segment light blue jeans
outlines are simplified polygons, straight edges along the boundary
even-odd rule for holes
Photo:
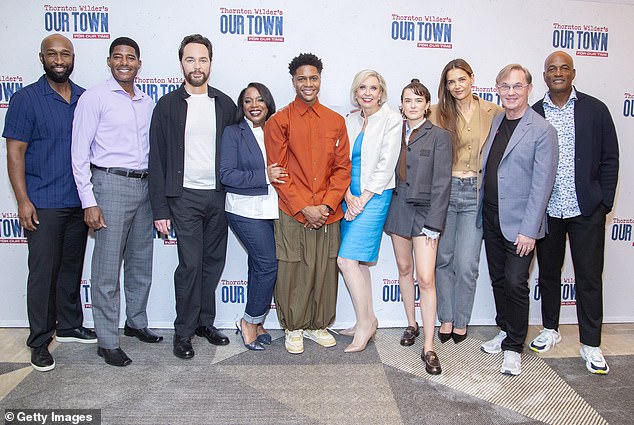
[[[445,227],[441,236],[437,253],[436,274],[437,308],[438,318],[441,323],[452,323],[455,328],[463,329],[468,325],[472,312],[476,287],[479,271],[479,262],[482,240],[482,228],[476,227],[477,205],[477,177],[465,178],[452,177],[451,193]]]

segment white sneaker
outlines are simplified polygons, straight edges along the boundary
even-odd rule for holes
[[[516,376],[521,374],[521,354],[514,351],[506,350],[504,352],[504,358],[500,372],[504,374]]]
[[[304,352],[303,339],[303,329],[293,331],[285,330],[285,347],[288,352],[292,354],[300,354]]]
[[[543,353],[549,350],[562,340],[561,335],[555,330],[544,328],[540,333],[530,344],[530,349],[534,351],[539,353]]]
[[[331,347],[336,345],[336,341],[332,335],[325,329],[320,329],[316,330],[303,330],[303,336],[314,341],[315,342],[324,347]]]
[[[505,331],[500,331],[494,338],[481,344],[481,350],[486,353],[492,354],[496,354],[502,351],[501,347],[502,341],[506,338],[507,334]]]
[[[591,373],[598,374],[609,374],[609,367],[603,356],[601,349],[598,347],[593,347],[585,345],[582,345],[580,352],[582,359],[586,361],[586,367]]]

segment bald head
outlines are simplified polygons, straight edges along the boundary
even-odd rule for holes
[[[548,56],[545,61],[543,74],[544,80],[549,89],[551,99],[555,96],[565,98],[569,96],[572,90],[573,81],[576,77],[576,73],[572,57],[564,51],[555,51]]]
[[[550,63],[554,61],[555,59],[566,62],[568,63],[571,69],[575,69],[574,68],[573,58],[567,53],[563,51],[556,51],[552,53],[546,58],[546,59],[544,63],[544,71],[546,71]]]
[[[68,50],[72,53],[74,53],[74,48],[72,43],[69,39],[62,35],[57,33],[48,36],[43,39],[41,43],[40,49],[40,53],[44,53],[48,49],[54,46],[59,46],[64,48]]]
[[[49,82],[63,84],[67,82],[74,68],[74,49],[71,41],[67,38],[60,34],[52,34],[42,40],[39,56],[42,63]]]

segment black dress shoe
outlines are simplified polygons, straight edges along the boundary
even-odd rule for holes
[[[194,357],[194,351],[191,342],[191,337],[186,337],[188,338],[177,336],[179,335],[174,335],[173,346],[173,354],[178,357],[182,359],[190,359]]]
[[[467,338],[467,333],[466,331],[464,335],[458,334],[452,331],[451,336],[451,337],[456,345],[457,344],[463,341]]]
[[[34,369],[38,371],[43,372],[49,371],[55,368],[55,362],[53,358],[48,349],[49,342],[47,342],[39,347],[31,348],[31,364]]]
[[[82,327],[70,329],[56,331],[56,342],[68,342],[91,343],[97,343],[97,335],[93,330],[86,328]]]
[[[445,343],[451,339],[453,334],[452,332],[448,333],[444,333],[440,332],[440,328],[439,327],[438,333],[438,337],[441,343]]]
[[[220,331],[213,326],[209,327],[200,326],[195,330],[195,334],[200,337],[205,337],[211,344],[220,346],[229,344],[229,338]]]
[[[439,375],[442,371],[438,357],[434,351],[429,351],[426,353],[420,355],[425,364],[425,368],[426,372],[432,375]]]
[[[417,323],[416,322],[416,327],[408,326],[405,330],[399,343],[403,346],[410,346],[414,344],[415,342],[416,337],[418,337],[420,333],[419,327]]]
[[[163,337],[153,332],[148,328],[142,328],[138,329],[130,327],[126,321],[124,329],[124,335],[138,338],[140,341],[148,343],[157,343],[162,341]]]
[[[132,361],[120,347],[113,349],[106,349],[98,346],[97,354],[101,357],[103,357],[106,363],[110,365],[117,366],[121,367],[126,366],[132,363]]]

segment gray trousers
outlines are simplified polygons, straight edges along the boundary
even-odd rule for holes
[[[107,227],[95,232],[95,245],[92,258],[91,283],[92,309],[99,347],[110,349],[119,347],[118,331],[120,312],[120,273],[122,261],[124,268],[124,290],[126,302],[126,321],[132,328],[143,328],[148,326],[146,309],[152,277],[152,258],[153,250],[152,227],[152,214],[150,204],[147,178],[140,179],[120,176],[93,169],[92,174],[93,191],[98,205],[101,209]]]

